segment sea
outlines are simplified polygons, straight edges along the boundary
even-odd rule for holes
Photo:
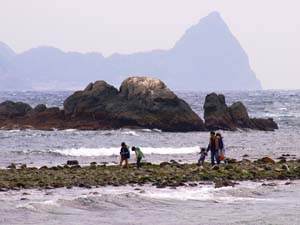
[[[137,187],[133,186],[115,187],[105,187],[89,189],[76,188],[70,189],[63,188],[51,190],[28,190],[0,192],[0,224],[106,224],[111,225],[160,224],[164,225],[187,224],[300,224],[300,181],[293,181],[288,185],[283,181],[272,181],[275,185],[261,185],[271,181],[248,182],[241,182],[234,187],[214,188],[213,184],[201,184],[196,187],[182,187],[175,189],[166,188],[161,190],[151,186]],[[67,160],[76,159],[82,165],[88,165],[92,162],[103,164],[114,165],[118,164],[120,145],[123,141],[129,146],[139,146],[145,154],[145,161],[155,163],[166,161],[175,160],[180,163],[187,163],[198,162],[200,147],[207,147],[209,136],[209,132],[197,132],[177,133],[163,132],[158,129],[141,129],[137,130],[125,129],[96,131],[58,130],[54,126],[51,131],[28,130],[0,130],[0,167],[5,168],[12,163],[19,165],[24,164],[28,166],[49,166],[64,165]],[[247,130],[229,131],[222,131],[227,157],[241,159],[247,154],[249,159],[256,159],[267,156],[275,159],[283,155],[288,155],[292,159],[300,159],[300,90],[266,90],[264,91],[238,91],[224,92],[228,106],[235,101],[242,101],[246,106],[251,117],[273,118],[279,124],[279,129],[273,132]],[[63,101],[73,92],[64,91],[60,92],[0,92],[0,102],[8,100],[26,102],[33,106],[44,102],[48,107],[53,106],[63,107]],[[203,108],[206,92],[181,91],[175,93],[191,105],[193,110],[203,118]]]

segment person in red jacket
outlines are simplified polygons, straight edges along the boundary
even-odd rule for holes
[[[220,147],[219,142],[219,137],[215,135],[215,132],[213,131],[211,131],[210,134],[209,144],[207,150],[207,151],[211,151],[211,165],[213,166],[215,165],[215,161],[218,163],[216,164],[220,164],[219,155],[219,151]]]

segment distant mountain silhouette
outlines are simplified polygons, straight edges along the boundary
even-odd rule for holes
[[[91,81],[98,80],[105,80],[113,84],[117,85],[128,76],[136,76],[140,75],[160,78],[171,88],[177,90],[246,90],[261,89],[261,84],[250,67],[248,56],[230,31],[228,27],[217,12],[213,12],[186,31],[182,38],[178,41],[172,49],[168,50],[154,50],[149,52],[145,52],[132,54],[115,54],[106,58],[100,53],[93,53],[83,54],[75,52],[64,52],[58,49],[51,47],[42,47],[34,48],[17,55],[6,45],[0,43],[0,81],[4,83],[0,84],[0,89],[34,89],[53,90],[76,89],[81,88]],[[17,80],[15,87],[5,85],[6,78],[8,82],[12,78]]]

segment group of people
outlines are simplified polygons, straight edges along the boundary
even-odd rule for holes
[[[211,165],[214,166],[216,162],[218,165],[223,160],[226,164],[225,157],[225,153],[223,139],[220,133],[215,133],[214,131],[210,131],[210,136],[209,143],[207,148],[201,148],[200,155],[200,159],[199,157],[198,164],[199,166],[203,167],[207,154],[210,150],[211,156]],[[123,166],[123,162],[125,162],[125,167],[128,168],[128,161],[130,158],[130,154],[129,147],[123,142],[122,144],[121,142],[120,159],[120,168],[121,170]],[[139,147],[134,146],[130,149],[135,152],[136,160],[136,165],[137,169],[140,169],[142,165],[140,160],[145,157],[143,153]]]
[[[209,150],[211,153],[211,165],[213,166],[216,164],[214,163],[220,164],[221,161],[224,161],[226,164],[225,157],[225,151],[224,146],[223,139],[220,133],[216,133],[213,131],[211,131],[210,136],[209,143],[207,149],[203,148],[201,148],[200,155],[200,157],[198,161],[198,165],[203,167],[205,159]]]
[[[125,167],[128,168],[128,161],[130,158],[130,154],[129,147],[123,142],[124,143],[121,143],[120,157],[121,156],[120,162],[120,166],[121,170],[123,166],[123,162],[125,162]],[[135,152],[136,159],[136,163],[137,169],[140,169],[141,167],[141,161],[143,157],[145,157],[143,153],[139,147],[136,147],[134,146],[130,149]]]

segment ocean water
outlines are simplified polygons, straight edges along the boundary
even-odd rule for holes
[[[27,190],[16,192],[12,191],[0,194],[0,223],[7,224],[154,224],[300,224],[298,216],[300,195],[300,182],[295,182],[291,185],[285,185],[281,183],[274,187],[266,187],[254,182],[244,182],[233,188],[214,189],[211,185],[199,186],[195,188],[180,188],[175,190],[169,189],[162,190],[149,187],[143,187],[143,191],[137,191],[133,186],[115,188],[109,187],[89,190],[75,189],[70,190],[62,189],[48,191],[38,190]],[[71,159],[77,159],[82,164],[88,164],[94,161],[101,163],[117,164],[119,159],[119,144],[124,141],[130,146],[140,146],[146,156],[145,161],[157,163],[173,159],[179,162],[197,162],[199,148],[207,146],[209,134],[205,132],[171,133],[145,129],[137,130],[122,129],[118,130],[92,131],[65,130],[59,131],[53,127],[53,131],[16,130],[6,131],[0,130],[0,167],[5,168],[12,162],[21,164],[25,163],[30,166],[55,165],[60,165]],[[300,158],[299,146],[300,142],[300,91],[285,91],[224,92],[228,104],[238,100],[243,102],[247,107],[251,117],[273,117],[278,124],[280,129],[274,132],[254,131],[248,131],[222,132],[224,139],[227,157],[240,158],[247,153],[251,159],[269,156],[275,159],[283,154],[290,154],[292,158]],[[0,102],[7,100],[24,101],[34,106],[41,103],[45,103],[49,106],[57,106],[62,107],[64,99],[72,93],[69,92],[0,92]],[[199,92],[178,92],[177,94],[188,102],[195,111],[203,118],[203,109],[204,99],[207,93]],[[23,192],[28,192],[27,200],[20,201]]]

